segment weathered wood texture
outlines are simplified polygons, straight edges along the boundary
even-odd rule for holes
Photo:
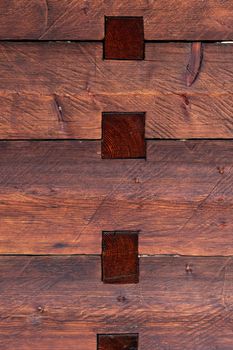
[[[195,0],[183,1],[185,0],[166,0],[160,1],[136,0],[110,0],[106,1],[100,0],[93,1],[79,0],[0,0],[0,39],[38,39],[45,40],[49,39],[64,40],[70,39],[83,40],[97,39],[100,40],[104,38],[104,16],[144,16],[145,35],[145,39],[160,40],[233,40],[233,4],[231,0],[211,0],[207,1]]]
[[[0,117],[0,139],[23,139],[34,138],[38,139],[61,138],[101,139],[101,112],[146,112],[146,138],[233,138],[233,96],[233,44],[205,44],[200,72],[191,86],[187,87],[187,66],[190,62],[191,44],[185,43],[172,43],[146,44],[146,61],[115,61],[102,59],[103,48],[101,43],[74,43],[70,44],[58,43],[1,43],[0,70]]]
[[[140,159],[118,160],[101,159],[101,144],[97,141],[56,141],[52,142],[14,141],[0,142],[0,253],[23,253],[38,254],[57,253],[78,254],[101,253],[101,239],[102,231],[116,231],[120,230],[139,231],[139,252],[147,254],[233,255],[233,190],[232,186],[233,176],[233,143],[229,141],[165,141],[147,141],[147,160]]]
[[[49,350],[53,349],[88,350],[96,349],[97,334],[108,333],[139,333],[139,349],[214,350],[214,349],[231,350],[233,345],[233,258],[213,257],[209,258],[189,257],[166,257],[140,258],[140,283],[128,285],[106,285],[101,282],[101,266],[100,257],[75,256],[71,257],[0,257],[0,350],[24,349]]]

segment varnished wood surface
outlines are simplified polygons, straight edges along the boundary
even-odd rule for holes
[[[103,60],[103,48],[101,43],[0,43],[0,100],[1,106],[0,117],[0,139],[55,139],[64,138],[101,139],[101,124],[102,112],[146,112],[146,138],[233,138],[232,116],[233,112],[233,100],[232,96],[233,86],[233,44],[203,44],[203,59],[197,75],[189,88],[187,84],[188,66],[192,57],[192,45],[188,43],[151,43],[146,45],[145,61],[125,61]]]
[[[116,333],[139,333],[139,350],[153,349],[200,350],[231,350],[232,344],[233,267],[232,258],[214,257],[210,258],[190,257],[152,257],[140,258],[140,266],[141,276],[139,284],[123,285],[106,285],[101,282],[101,266],[100,257],[75,256],[71,257],[0,257],[0,350],[11,350],[17,348],[21,350],[50,350],[54,348],[60,350],[67,348],[71,350],[92,350],[97,348],[97,334]]]
[[[232,233],[233,229],[232,169],[233,145],[231,141],[167,141],[147,141],[147,159],[129,159],[123,160],[101,159],[101,143],[97,141],[64,141],[44,142],[14,141],[0,142],[0,253],[29,254],[80,254],[101,253],[101,239],[102,231],[124,230],[139,231],[139,252],[145,254],[227,255],[232,255],[233,251]]]
[[[106,1],[100,0],[91,1],[83,0],[7,0],[9,1],[0,0],[0,39],[25,39],[58,40],[102,40],[104,37],[104,16],[144,16],[145,38],[151,40],[233,40],[232,20],[233,14],[233,4],[231,0],[211,0],[207,1],[195,0],[183,1],[185,0],[166,0],[162,1],[132,0],[110,0]]]

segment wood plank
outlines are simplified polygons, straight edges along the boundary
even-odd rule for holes
[[[75,256],[71,257],[43,257],[9,256],[0,258],[0,289],[1,293],[0,304],[0,349],[9,350],[16,348],[24,350],[49,350],[53,348],[60,350],[67,348],[71,350],[91,350],[96,349],[97,334],[116,333],[139,333],[139,350],[158,349],[176,349],[205,350],[213,349],[230,350],[232,346],[232,334],[233,316],[232,312],[233,294],[233,258],[214,257],[210,258],[192,257],[152,257],[140,258],[140,283],[129,285],[106,285],[101,282],[101,266],[100,257]],[[187,263],[192,267],[192,273],[187,273]]]
[[[46,1],[40,0],[0,0],[0,40],[13,39],[17,40],[20,39],[35,39],[39,38],[44,31],[47,26],[48,14],[47,10]]]
[[[0,20],[1,24],[0,33],[0,39],[30,39],[53,40],[102,40],[104,37],[104,16],[144,16],[145,38],[149,40],[233,40],[232,20],[233,16],[233,5],[231,0],[222,1],[218,0],[201,1],[192,0],[187,1],[179,0],[150,1],[144,0],[129,0],[107,1],[97,0],[93,1],[79,0],[7,0],[9,1],[0,0]]]
[[[101,144],[97,141],[59,141],[53,142],[8,141],[0,143],[0,253],[15,254],[80,254],[101,254],[101,239],[102,231],[139,231],[139,253],[144,254],[228,255],[233,255],[233,242],[232,238],[233,224],[233,200],[232,175],[233,143],[229,141],[147,141],[147,160],[141,159],[118,160],[101,159]]]
[[[101,139],[101,124],[102,112],[146,112],[146,138],[233,138],[233,125],[232,121],[233,111],[233,44],[204,44],[202,65],[194,83],[188,88],[186,80],[187,66],[189,62],[192,48],[189,43],[172,43],[146,44],[146,61],[107,61],[102,59],[102,43],[74,43],[70,44],[58,43],[1,43],[0,70],[0,105],[0,139],[52,139],[68,138],[89,139]]]

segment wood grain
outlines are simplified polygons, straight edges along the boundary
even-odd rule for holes
[[[0,101],[1,105],[0,116],[0,139],[58,139],[62,138],[93,139],[101,139],[101,124],[102,112],[146,112],[146,138],[233,138],[233,95],[233,44],[203,44],[204,53],[201,70],[191,87],[187,87],[187,66],[190,61],[191,43],[174,43],[146,44],[145,61],[107,61],[102,58],[103,51],[102,44],[98,43],[36,43],[1,43],[0,70]]]
[[[116,1],[112,0],[105,1],[101,0],[90,1],[84,0],[10,0],[6,1],[0,0],[0,39],[30,39],[53,40],[102,40],[104,37],[104,16],[144,16],[145,38],[151,40],[233,40],[232,20],[233,16],[233,4],[231,0],[208,0],[210,1],[191,0],[187,1],[181,0],[148,1],[146,0],[120,0]]]
[[[145,127],[145,113],[114,113],[103,113],[102,118],[102,133],[101,154],[103,159],[111,159],[142,158],[146,157]]]
[[[0,40],[5,40],[12,39],[16,40],[29,39],[37,39],[41,36],[48,24],[48,9],[47,5],[46,0],[0,0]]]
[[[229,141],[147,141],[147,159],[121,160],[101,159],[101,143],[95,141],[17,142],[0,142],[0,253],[15,254],[101,254],[101,231],[139,231],[139,253],[144,254],[226,255],[233,255],[232,232],[233,228],[232,175],[233,143]]]
[[[102,279],[104,283],[118,284],[137,283],[139,282],[139,272],[138,249],[138,232],[133,232],[125,231],[123,232],[116,231],[112,232],[103,232],[102,237]]]
[[[9,256],[0,258],[0,316],[0,350],[11,350],[17,348],[21,350],[50,350],[54,348],[60,350],[92,350],[97,348],[97,334],[139,333],[139,350],[157,349],[200,350],[215,349],[230,350],[232,346],[232,331],[233,319],[232,315],[233,295],[233,258],[214,257],[210,258],[190,257],[152,257],[140,258],[141,279],[139,284],[123,285],[106,285],[101,282],[101,266],[100,257],[75,256],[71,257],[43,257]],[[187,263],[192,267],[192,273],[187,271]]]

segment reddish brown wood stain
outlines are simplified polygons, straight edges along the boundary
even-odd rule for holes
[[[139,279],[139,272],[138,249],[138,232],[119,232],[103,232],[102,239],[102,279],[104,283],[120,284],[123,283],[138,283]]]
[[[145,113],[103,113],[102,118],[102,158],[145,158],[146,156],[145,126]]]
[[[183,0],[166,0],[160,1],[138,0],[105,0],[93,0],[89,1],[85,0],[5,0],[1,0],[0,5],[1,22],[0,31],[0,38],[5,40],[10,39],[70,40],[102,40],[104,37],[104,16],[143,16],[145,24],[145,38],[148,40],[184,40],[188,41],[197,40],[232,40],[233,36],[233,28],[232,24],[233,12],[233,4],[232,0],[213,0],[203,1],[191,0],[187,1]]]
[[[105,22],[105,31],[104,54],[104,59],[111,59],[140,60],[144,59],[144,40],[143,21],[143,17],[106,17]]]
[[[68,256],[11,256],[0,256],[0,288],[1,293],[0,312],[0,347],[5,350],[19,349],[27,350],[56,349],[63,350],[65,346],[72,350],[97,350],[97,334],[139,334],[139,350],[164,349],[164,344],[179,350],[189,349],[212,350],[212,344],[218,345],[221,350],[229,350],[232,343],[232,313],[231,309],[233,297],[233,259],[229,257],[162,256],[140,257],[140,282],[136,284],[127,284],[115,285],[101,283],[101,262],[99,256],[78,255]]]
[[[140,254],[171,254],[211,256],[220,255],[233,256],[233,242],[232,238],[233,224],[233,197],[232,176],[233,142],[229,140],[208,141],[202,140],[179,141],[175,140],[147,140],[147,159],[119,160],[101,159],[101,141],[58,141],[0,141],[0,191],[1,195],[0,206],[1,221],[0,230],[0,254],[101,254],[101,231],[128,230],[140,230],[140,238],[139,242]]]
[[[138,335],[136,334],[101,334],[103,335],[98,335],[98,345],[97,350],[138,350]]]
[[[145,0],[92,1],[82,0],[0,0],[0,68],[0,262],[0,350],[171,350],[232,350],[233,298],[233,188],[232,184],[233,134],[233,59],[233,44],[219,42],[233,39],[233,0],[186,1],[182,0],[149,1]]]
[[[102,112],[110,111],[119,112],[146,112],[145,135],[151,139],[171,139],[208,138],[233,139],[233,124],[230,119],[233,114],[233,80],[229,72],[233,71],[233,44],[204,43],[204,57],[200,73],[191,87],[187,87],[187,66],[190,61],[191,51],[191,43],[146,43],[145,61],[119,61],[103,60],[103,47],[102,43],[33,42],[0,42],[0,98],[1,112],[0,139],[101,139],[101,126]]]

